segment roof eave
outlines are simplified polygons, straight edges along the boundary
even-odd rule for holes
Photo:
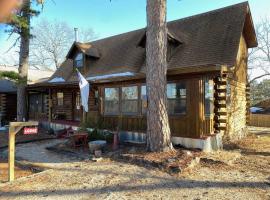
[[[249,48],[253,48],[258,46],[258,43],[255,29],[252,16],[251,13],[249,4],[247,2],[247,10],[246,17],[244,25],[244,31],[243,29],[247,42],[248,49]]]

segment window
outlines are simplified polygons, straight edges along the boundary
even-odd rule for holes
[[[105,101],[104,110],[105,114],[118,114],[119,112],[119,88],[105,88]]]
[[[138,112],[138,87],[136,86],[133,86],[129,87],[122,87],[122,113],[128,113],[133,114]]]
[[[167,89],[168,107],[168,114],[185,114],[186,112],[186,87],[185,83],[170,83],[172,84],[167,84]]]
[[[214,110],[214,100],[213,85],[213,81],[211,80],[206,80],[205,83],[205,115],[208,116],[212,114],[213,114]]]
[[[147,110],[147,97],[146,86],[141,86],[141,102],[142,110],[142,114],[146,114]]]
[[[46,113],[47,112],[47,108],[48,96],[47,94],[42,94],[42,113]]]
[[[83,54],[82,53],[78,53],[75,58],[74,61],[75,68],[76,67],[78,68],[83,67]]]
[[[64,96],[63,92],[57,92],[57,105],[59,106],[63,106],[64,100],[63,102]]]
[[[98,104],[99,93],[98,90],[95,90],[94,93],[94,105],[97,106]]]

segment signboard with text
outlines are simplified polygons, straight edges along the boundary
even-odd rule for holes
[[[23,133],[24,135],[28,135],[37,134],[38,132],[38,128],[36,127],[25,127]]]

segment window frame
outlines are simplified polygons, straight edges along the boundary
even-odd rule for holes
[[[136,84],[119,85],[111,86],[103,86],[103,93],[102,98],[104,99],[101,105],[103,106],[102,111],[104,116],[120,116],[118,115],[127,116],[132,116],[145,117],[147,114],[147,110],[144,114],[142,104],[143,103],[142,98],[142,87],[145,86],[146,88],[146,96],[147,94],[147,88],[146,83],[138,83]],[[137,106],[138,104],[137,112],[132,113],[124,112],[122,110],[122,100],[123,102],[122,95],[122,88],[127,87],[133,87],[136,86],[138,91]],[[106,113],[105,110],[106,109],[105,102],[106,104],[105,92],[106,88],[117,88],[119,92],[118,93],[118,103],[119,101],[118,108],[118,112],[116,113]],[[181,98],[179,99],[183,99],[186,101],[185,108],[185,112],[181,113],[171,113],[171,115],[168,111],[168,116],[171,117],[179,117],[186,116],[188,113],[188,94],[189,94],[187,81],[185,80],[179,80],[175,81],[167,81],[166,90],[166,97],[167,95],[167,85],[170,84],[184,84],[185,86],[186,94],[185,98]],[[168,96],[167,98],[167,102],[169,100]],[[167,110],[168,108],[168,102],[167,104]],[[147,99],[147,103],[148,105],[148,101]]]
[[[56,92],[57,104],[58,107],[60,107],[64,106],[64,92],[60,91],[62,92]],[[58,94],[62,94],[61,100],[62,98],[62,103],[60,106],[59,102],[59,98]]]
[[[139,87],[140,87],[140,91],[139,94],[140,92],[139,96],[140,94],[139,98],[141,99],[139,99],[140,105],[139,104],[140,108],[140,115],[142,116],[146,116],[147,114],[148,101],[147,92],[147,87],[145,83],[144,84],[140,84]],[[146,100],[147,104],[146,107],[146,111],[147,112],[143,113],[143,106],[142,91],[142,87],[145,86],[146,90]]]
[[[121,114],[121,109],[120,111],[121,105],[121,87],[117,86],[111,86],[107,87],[104,87],[103,90],[104,95],[102,96],[104,96],[103,107],[103,112],[104,116],[117,116]],[[106,97],[105,90],[108,89],[118,89],[118,112],[116,113],[108,113],[104,110],[106,110]]]
[[[80,69],[84,68],[84,54],[81,52],[77,52],[75,56],[74,55],[73,63],[74,67],[78,69]],[[77,58],[79,55],[83,55],[82,56],[81,60],[77,60]],[[78,61],[81,61],[82,63],[82,65],[80,66],[77,65]]]
[[[140,104],[139,100],[140,101],[139,97],[140,93],[139,89],[140,85],[138,84],[131,84],[129,85],[123,85],[119,87],[120,89],[121,100],[119,101],[121,102],[120,105],[120,114],[127,116],[139,116],[141,112],[140,111]],[[123,97],[122,94],[123,93],[122,89],[124,88],[128,88],[129,87],[137,87],[137,100],[136,98],[137,104],[137,112],[123,112],[122,107],[123,104],[121,103],[124,101],[122,97]]]
[[[167,108],[168,116],[175,117],[179,117],[186,116],[188,113],[188,85],[186,80],[179,80],[175,81],[167,81],[166,89],[167,103]],[[179,100],[184,99],[186,100],[185,111],[186,112],[180,113],[169,113],[168,110],[169,105],[168,101],[171,99],[173,100],[177,98],[168,98],[167,91],[168,84],[184,84],[185,86],[186,94],[185,98],[179,98],[181,99]]]
[[[204,81],[204,114],[205,118],[210,118],[214,116],[214,106],[215,108],[214,102],[215,98],[214,100],[214,83],[212,79],[208,78],[207,77]],[[209,86],[210,86],[210,82],[213,82],[211,83],[212,87],[212,97],[210,98],[206,98],[206,83],[207,81]],[[209,99],[210,103],[209,104],[209,113],[206,113],[207,109],[206,108],[207,104],[206,103],[207,101],[205,100]],[[212,109],[211,108],[211,101],[212,103]],[[212,111],[211,113],[211,109]],[[212,101],[211,100],[212,98]]]

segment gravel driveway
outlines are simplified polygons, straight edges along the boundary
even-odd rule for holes
[[[4,184],[0,185],[0,199],[39,199],[61,199],[65,200],[72,199],[146,199],[188,199],[197,200],[216,199],[261,200],[270,199],[270,146],[267,139],[266,141],[263,137],[250,139],[253,145],[262,144],[263,154],[249,149],[245,152],[254,152],[245,154],[244,149],[249,146],[247,141],[241,150],[233,150],[216,153],[213,155],[206,155],[210,157],[220,157],[221,161],[225,157],[236,157],[235,161],[229,164],[211,163],[202,163],[194,168],[192,171],[187,171],[179,176],[173,176],[155,169],[149,169],[129,164],[107,160],[100,162],[67,162],[52,169],[27,177],[17,180],[12,183]]]

